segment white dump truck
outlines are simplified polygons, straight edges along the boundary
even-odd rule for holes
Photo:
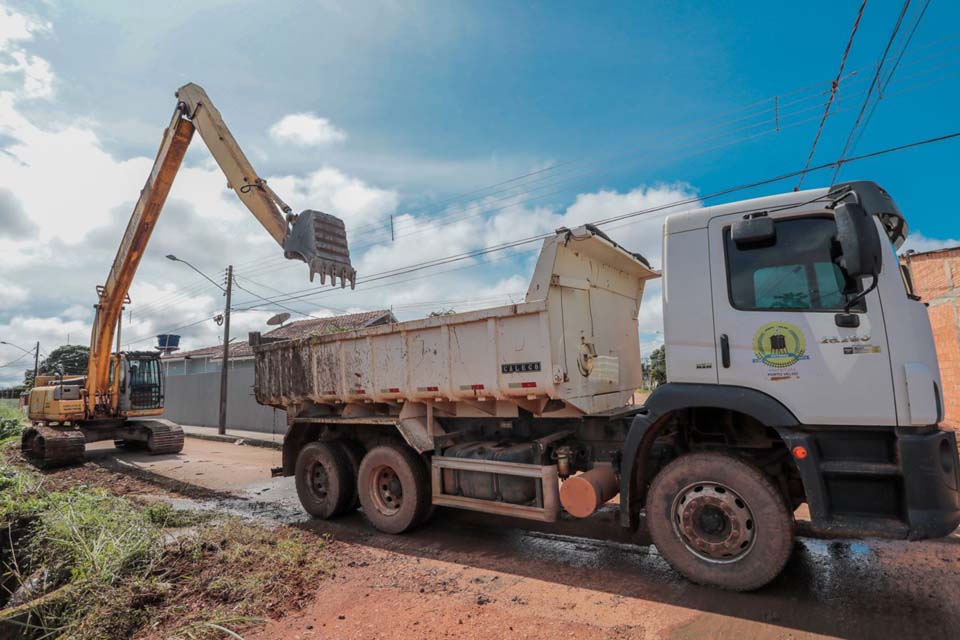
[[[258,402],[286,410],[290,427],[283,446],[283,475],[293,475],[303,507],[315,517],[330,518],[359,506],[379,530],[397,534],[423,523],[436,505],[548,522],[592,516],[602,505],[616,504],[622,527],[638,528],[643,513],[653,543],[676,570],[694,581],[737,590],[757,589],[778,575],[793,550],[794,512],[806,502],[813,530],[834,535],[877,535],[919,539],[947,536],[960,522],[955,434],[938,429],[944,406],[930,321],[894,251],[907,237],[907,224],[890,196],[873,182],[853,182],[832,188],[777,195],[669,215],[663,227],[663,273],[591,226],[561,230],[544,242],[524,303],[280,342],[252,333]],[[642,378],[637,319],[645,282],[662,276],[667,380],[640,405],[633,401]]]

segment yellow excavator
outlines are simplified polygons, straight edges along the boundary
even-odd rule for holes
[[[142,351],[112,352],[112,345],[133,278],[195,130],[199,133],[237,196],[282,248],[286,258],[307,262],[311,282],[319,272],[322,285],[329,275],[332,285],[355,287],[356,274],[351,265],[344,224],[340,218],[310,209],[296,215],[254,170],[204,90],[196,84],[186,84],[175,93],[178,100],[171,122],[165,131],[153,167],[133,211],[104,286],[97,286],[98,299],[91,337],[88,369],[85,376],[38,376],[29,395],[28,415],[32,423],[24,432],[21,447],[26,456],[40,466],[51,467],[82,462],[86,443],[112,439],[118,446],[141,446],[153,454],[178,453],[183,447],[183,429],[170,421],[155,418],[163,413],[163,383],[158,352]]]

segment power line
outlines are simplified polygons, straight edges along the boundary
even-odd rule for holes
[[[570,189],[559,189],[522,200],[515,200],[503,206],[479,211],[475,213],[451,217],[463,212],[456,211],[446,215],[431,219],[409,233],[397,235],[398,239],[426,232],[440,227],[449,225],[469,218],[504,210],[510,207],[518,206],[538,200],[550,195],[564,193]],[[777,132],[773,127],[768,131],[756,133],[703,149],[698,149],[693,153],[701,153],[743,142],[765,135]],[[291,264],[287,261],[278,258],[274,260],[267,260],[272,263],[259,268],[254,271],[263,274],[293,268]],[[812,118],[781,126],[780,130],[798,126],[810,122]],[[379,241],[352,247],[353,251],[380,245]],[[522,192],[508,198],[515,198],[523,196]],[[673,158],[687,157],[692,154],[673,156]],[[838,113],[847,109],[834,109],[833,113]],[[664,156],[657,156],[662,160]]]
[[[271,290],[282,295],[287,295],[283,291],[274,287],[251,279],[244,274],[243,279],[247,282],[265,289]],[[343,314],[349,313],[344,309],[327,305],[324,307]],[[261,299],[265,299],[256,294],[252,294]],[[252,293],[246,289],[242,290]],[[296,312],[302,314],[302,312]]]
[[[709,200],[736,192],[767,185],[796,177],[808,173],[814,172],[927,145],[950,140],[960,137],[960,131],[908,143],[848,158],[839,158],[833,161],[741,185],[724,189],[695,199],[684,199],[647,209],[634,211],[597,221],[592,224],[603,225],[683,205],[694,200]],[[414,264],[380,273],[357,282],[359,284],[403,275],[416,271],[517,247],[551,237],[553,233],[548,233],[517,240],[420,264]],[[286,298],[276,298],[285,301],[332,293],[332,289],[323,291],[297,295],[293,292]],[[159,333],[169,333],[204,322],[210,318],[204,318],[186,325]],[[132,344],[153,338],[149,337],[128,343]],[[239,311],[252,310],[257,306],[237,310]],[[271,303],[277,301],[271,298]]]
[[[862,16],[866,6],[867,0],[862,0],[854,23],[841,59],[836,77],[832,83],[829,97],[825,106],[824,111],[822,116],[802,172],[794,191],[799,191],[801,187],[808,168],[812,160],[827,119],[830,114],[830,109],[835,99],[839,85],[847,59],[851,50]]]
[[[417,280],[421,280],[458,271],[488,266],[493,263],[503,261],[512,257],[512,254],[505,254],[499,257],[491,259],[487,258],[476,263],[452,268],[435,271],[405,279],[405,283]],[[358,286],[358,290],[363,291],[368,291],[396,286],[394,282],[387,282],[383,284],[370,286]],[[519,250],[517,253],[528,253],[534,251],[535,247]],[[237,311],[244,311],[255,310],[259,305],[255,305],[254,307],[237,309]],[[317,293],[331,293],[329,290],[325,290]]]
[[[840,155],[841,161],[849,151],[852,151],[852,144],[865,113],[875,88],[879,87],[879,82],[887,57],[901,26],[911,0],[905,0],[880,58],[876,66],[876,70],[861,108],[848,136]],[[830,183],[831,187],[835,182],[843,164],[837,164]]]
[[[706,116],[685,124],[672,127],[666,131],[675,131],[687,137],[702,140],[703,134],[689,129],[691,125],[710,122],[743,112],[763,107],[760,112],[730,120],[722,121],[721,124],[730,124],[770,114],[768,120],[747,126],[754,127],[770,123],[775,123],[774,110],[777,105],[781,109],[824,95],[826,91],[817,89],[828,83],[820,82],[759,100],[739,108],[717,115]],[[555,171],[565,166],[590,163],[595,165],[595,159],[587,157],[560,162],[519,176],[447,198],[431,205],[434,207],[501,186],[521,181],[528,178]],[[386,221],[352,226],[351,232],[356,233],[370,229],[382,230],[385,234],[389,226]],[[781,102],[783,98],[812,90],[817,88],[812,94],[786,102]],[[629,144],[625,144],[612,148],[610,152],[631,148],[635,151],[644,148]],[[254,258],[243,264],[253,264],[272,259],[274,255],[270,254],[260,258]],[[532,182],[528,181],[522,186],[527,187],[536,182],[541,182],[549,176],[544,176]],[[617,154],[605,153],[608,159],[617,158]],[[853,76],[860,72],[854,71],[848,75]]]
[[[562,193],[568,189],[560,189],[554,191],[520,201],[509,202],[505,206],[496,208],[486,211],[479,211],[474,214],[465,214],[462,209],[440,217],[431,219],[427,224],[423,225],[417,230],[402,234],[398,237],[407,237],[419,233],[421,233],[474,216],[503,210],[509,207],[522,205],[530,202],[553,194]],[[144,306],[138,308],[137,311],[141,313],[154,310],[159,307],[170,304],[178,300],[182,300],[199,293],[204,287],[204,283],[198,283],[166,298],[156,299]],[[293,268],[297,265],[291,265],[289,261],[279,258],[274,258],[272,254],[263,258],[252,259],[250,262],[257,263],[261,263],[260,267],[254,269],[249,273],[267,273],[279,270]],[[928,50],[934,47],[941,48],[944,42],[951,41],[951,43],[957,34],[941,38],[914,48],[915,52]],[[910,66],[914,66],[919,62],[934,57],[943,55],[942,50],[933,54],[928,54],[918,58],[915,56],[911,57]],[[766,98],[740,109],[732,111],[723,115],[735,114],[756,106],[771,102],[771,98]],[[780,106],[784,108],[783,116],[786,117],[790,115],[786,109],[787,105],[808,99],[816,95],[805,98],[800,98],[796,99],[791,102],[781,102]],[[717,148],[742,141],[751,139],[766,134],[754,134],[750,136],[746,136],[741,140],[736,140],[712,147]],[[840,78],[840,82],[849,82],[851,77],[855,77],[860,71],[853,71]],[[780,95],[783,96],[795,95],[809,89],[809,88],[800,89]],[[374,242],[357,247],[353,247],[354,251],[366,248],[370,246],[374,246]],[[904,58],[905,50],[901,49],[898,61]],[[521,192],[511,198],[521,198],[525,193]],[[277,291],[275,288],[261,284],[257,285]],[[442,219],[457,216],[447,222]],[[794,127],[807,121],[801,121],[793,125]],[[898,92],[890,95],[899,95],[906,92]],[[761,122],[754,125],[755,126],[765,124],[767,122]],[[938,82],[942,79],[936,79],[930,82]],[[246,277],[247,282],[252,282],[249,277]],[[839,112],[839,109],[834,109],[833,113]],[[705,118],[701,120],[709,121],[711,118]],[[810,85],[810,87],[816,87],[821,85]],[[919,74],[915,74],[908,77],[914,77]],[[270,263],[264,266],[264,262]],[[827,92],[820,92],[821,95]],[[886,76],[889,80],[890,75]],[[807,110],[805,108],[800,111]]]
[[[592,222],[596,225],[604,225],[701,201],[713,199],[736,192],[763,186],[795,177],[805,173],[820,171],[841,165],[925,145],[952,139],[960,136],[960,131],[950,134],[918,141],[865,154],[847,159],[840,158],[834,161],[750,183],[721,190],[708,195],[688,198],[649,208],[626,213]],[[358,284],[371,282],[403,275],[423,269],[450,263],[524,245],[551,237],[554,233],[545,233],[480,249],[421,263],[417,263],[371,275],[357,282]],[[286,297],[277,299],[288,301],[332,293],[332,290],[317,291],[311,288],[307,293],[292,292]]]
[[[408,221],[409,225],[400,224],[400,229],[409,227],[417,229],[408,233],[399,234],[398,238],[425,232],[438,227],[472,217],[500,211],[513,206],[517,206],[555,194],[564,193],[570,189],[566,188],[543,193],[525,200],[516,200],[525,194],[522,192],[498,199],[502,201],[507,201],[503,207],[489,208],[491,203],[487,202],[473,204],[467,209],[485,207],[472,214],[466,213],[461,209],[442,216],[432,218],[426,225],[420,224],[415,220]],[[262,263],[254,269],[250,273],[266,273],[295,268],[290,262],[270,255],[252,261]],[[925,49],[942,44],[942,42],[951,38],[943,38],[924,45],[919,49]],[[355,251],[378,245],[380,242],[371,242],[351,248]],[[377,227],[382,225],[368,224],[351,228],[352,234],[356,234],[359,230],[370,226]],[[857,75],[860,71],[853,71],[840,78],[842,83]],[[781,107],[785,107],[790,104],[803,101],[815,96],[810,96],[806,98],[800,98],[791,102],[780,102]],[[749,126],[755,127],[761,125],[776,122],[772,120],[755,123]],[[743,140],[737,140],[718,145],[712,148],[733,144]],[[743,137],[746,140],[767,134],[763,133]],[[761,104],[774,100],[769,98],[753,104]],[[791,114],[784,109],[781,115],[785,117]],[[544,184],[534,190],[540,190],[550,185]],[[803,90],[798,90],[783,95],[792,95]],[[807,121],[803,120],[791,126],[797,126]],[[832,109],[831,114],[841,111],[841,109]],[[777,130],[771,125],[771,131],[766,133],[772,133]],[[560,180],[553,183],[566,182],[570,180]],[[805,112],[810,107],[799,110]],[[529,186],[533,183],[529,182],[523,186]],[[820,94],[825,95],[829,92],[825,91]],[[573,176],[574,179],[582,176]],[[415,223],[420,225],[414,228]]]
[[[27,353],[29,354],[24,354],[14,360],[4,364],[0,364],[0,368],[4,368],[16,365],[18,363],[24,358],[28,355],[34,355],[31,353]]]
[[[254,297],[267,303],[285,310],[308,318],[316,319],[320,319],[319,317],[300,311],[288,306],[286,306],[280,303],[271,301],[264,297],[251,291],[237,282],[236,277],[234,277],[234,284],[242,290],[254,296]]]
[[[563,194],[571,189],[563,188],[544,193],[525,199],[512,201],[502,206],[491,208],[483,208],[484,202],[473,207],[482,207],[477,212],[464,214],[461,210],[431,219],[425,223],[421,224],[409,233],[396,235],[397,239],[413,236],[463,221],[467,219],[489,214],[530,203],[552,195]],[[768,130],[744,136],[710,147],[697,149],[689,154],[680,154],[672,156],[661,155],[656,157],[662,161],[666,156],[675,159],[690,156],[738,144],[766,135],[779,132],[772,127]],[[286,269],[292,266],[288,261],[279,260],[277,264],[260,268],[254,271],[264,274]],[[780,131],[805,124],[813,119],[807,119],[780,126]],[[353,252],[382,244],[376,241],[352,247]],[[526,194],[522,192],[499,200],[508,200],[521,197]],[[564,179],[552,184],[567,182],[570,179]],[[533,191],[553,185],[548,184],[537,188]],[[587,173],[573,178],[591,174]]]
[[[889,84],[901,61],[906,51],[909,47],[920,23],[924,17],[932,0],[926,0],[909,33],[895,61],[880,90],[881,97],[886,88]]]
[[[880,102],[884,97],[887,89],[895,74],[907,49],[908,49],[920,23],[925,15],[930,4],[931,0],[926,0],[915,20],[912,27],[903,44],[889,72],[884,80],[878,85],[877,98],[872,105],[869,113],[854,141],[851,149],[856,149],[864,133],[867,129]]]

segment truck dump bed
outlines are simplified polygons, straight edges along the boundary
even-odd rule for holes
[[[524,303],[373,327],[360,330],[273,342],[251,333],[256,362],[255,394],[259,403],[290,410],[311,404],[325,405],[337,413],[350,406],[380,403],[399,407],[406,403],[434,404],[451,415],[515,415],[517,407],[551,418],[598,413],[629,404],[634,391],[642,384],[637,316],[646,280],[659,277],[640,256],[629,253],[595,229],[581,227],[572,231],[564,229],[545,240]]]

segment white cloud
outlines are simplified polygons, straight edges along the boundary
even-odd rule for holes
[[[269,134],[277,142],[291,143],[298,146],[318,146],[345,141],[347,133],[333,125],[329,119],[317,116],[311,113],[296,113],[287,115],[270,127]]]
[[[29,291],[25,288],[16,284],[8,279],[0,277],[0,307],[10,308],[27,300],[29,296]]]
[[[31,40],[35,34],[51,31],[51,24],[28,15],[17,12],[12,9],[0,6],[0,51],[6,50],[15,44]]]
[[[0,75],[22,75],[21,88],[16,92],[17,98],[34,99],[52,98],[54,91],[54,75],[48,62],[44,59],[26,52],[20,45],[33,39],[35,35],[51,31],[51,25],[32,17],[0,6]]]
[[[38,339],[46,352],[65,342],[87,343],[96,285],[103,282],[133,205],[152,164],[152,155],[118,159],[107,151],[93,124],[81,117],[41,125],[22,101],[51,95],[55,80],[51,66],[20,46],[51,27],[23,17],[11,26],[1,19],[15,14],[5,10],[0,16],[0,65],[19,64],[16,88],[0,92],[0,139],[7,141],[0,156],[0,218],[17,227],[17,233],[0,233],[0,292],[0,338],[26,347]],[[132,303],[124,317],[123,344],[137,349],[152,346],[154,334],[176,330],[185,349],[217,344],[223,329],[210,319],[224,309],[221,292],[183,266],[162,259],[166,253],[176,253],[219,281],[221,270],[232,262],[240,282],[265,298],[296,289],[311,296],[283,302],[285,306],[316,316],[395,306],[401,318],[421,317],[432,311],[452,308],[460,310],[499,305],[523,298],[540,243],[363,287],[355,291],[326,290],[308,283],[304,264],[285,261],[274,243],[226,186],[224,176],[213,162],[194,158],[180,171],[130,292]],[[359,276],[469,251],[687,198],[694,192],[684,184],[647,186],[621,193],[607,190],[579,195],[568,208],[503,206],[503,195],[447,209],[443,220],[400,211],[400,194],[332,166],[312,166],[302,174],[269,176],[270,185],[297,211],[312,208],[342,217],[346,223]],[[633,225],[603,227],[615,241],[659,264],[662,213],[638,217]],[[231,331],[241,341],[249,330],[264,330],[266,318],[283,309],[273,305],[246,311],[260,300],[236,288]],[[324,119],[297,113],[313,123],[297,139],[315,143],[341,141],[345,135]],[[656,332],[661,318],[658,285],[651,285],[640,312],[641,332]],[[299,124],[284,118],[270,132],[276,138],[295,134]],[[0,387],[20,380],[19,366],[0,370]],[[389,242],[389,216],[393,217],[398,238]],[[12,355],[0,350],[0,362],[8,362]]]
[[[19,51],[13,51],[8,54],[13,63],[0,63],[0,74],[22,73],[23,77],[23,84],[20,94],[23,98],[32,99],[51,98],[54,93],[54,75],[48,62],[42,58]]]
[[[948,248],[955,248],[960,246],[960,240],[950,238],[944,239],[930,238],[918,232],[915,232],[910,234],[905,242],[899,249],[898,253],[903,254],[908,251],[912,250],[919,253]]]
[[[395,191],[377,188],[367,184],[362,180],[347,175],[333,167],[322,167],[303,176],[283,176],[270,178],[269,183],[276,192],[280,193],[295,210],[312,209],[326,212],[344,219],[348,228],[375,223],[383,223],[397,210],[399,195]]]

